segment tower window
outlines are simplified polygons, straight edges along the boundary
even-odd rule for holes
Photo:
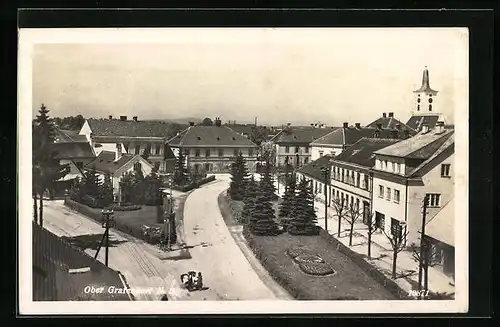
[[[417,111],[421,110],[420,109],[420,105],[417,105]]]
[[[417,103],[420,103],[421,101],[421,99],[419,97],[417,100]]]
[[[431,98],[429,98],[428,102],[431,103],[433,102],[433,99]]]
[[[432,106],[433,105],[429,104],[429,111],[432,111]]]

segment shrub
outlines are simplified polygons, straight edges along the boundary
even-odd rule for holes
[[[106,209],[110,209],[114,211],[131,211],[140,210],[142,207],[138,205],[110,205],[112,206],[107,206]]]
[[[327,264],[323,262],[303,262],[299,264],[300,269],[305,273],[312,275],[321,276],[329,275],[334,273],[334,270]]]
[[[316,255],[298,255],[300,256],[296,256],[293,260],[297,263],[325,263],[325,262],[320,256]]]
[[[216,179],[214,175],[195,181],[185,185],[174,185],[172,188],[179,191],[183,192],[187,192],[193,189],[197,188],[202,185],[215,180]]]
[[[290,248],[287,250],[287,254],[291,257],[294,258],[301,255],[314,255],[314,253],[310,250],[306,248],[302,247],[292,247],[294,248]]]

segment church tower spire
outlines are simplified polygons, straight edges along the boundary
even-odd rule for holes
[[[435,107],[435,101],[438,91],[431,88],[430,84],[429,71],[426,65],[423,71],[422,83],[420,88],[413,91],[415,98],[414,105],[412,109],[412,115],[417,115],[428,114],[436,112]]]

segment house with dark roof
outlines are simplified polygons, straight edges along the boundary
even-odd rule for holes
[[[393,112],[383,112],[381,117],[378,118],[366,126],[366,127],[373,128],[379,128],[392,130],[393,129],[398,129],[407,130],[411,133],[416,134],[417,130],[395,118]]]
[[[333,128],[325,127],[321,128],[311,127],[300,127],[288,125],[269,140],[275,147],[274,151],[276,157],[275,162],[278,167],[282,167],[288,164],[296,168],[300,167],[309,163],[311,156],[311,143],[332,131]]]
[[[413,91],[414,99],[412,107],[411,116],[406,124],[416,131],[420,131],[426,123],[429,129],[433,129],[438,121],[446,123],[445,117],[440,112],[438,91],[431,88],[430,83],[429,71],[426,66],[423,71],[421,88]]]
[[[303,178],[310,182],[314,195],[317,200],[324,201],[325,197],[325,192],[324,188],[325,182],[325,177],[328,182],[330,179],[330,173],[331,161],[333,157],[329,155],[325,155],[313,161],[312,161],[296,170],[295,173],[297,179],[297,183]],[[326,194],[329,194],[330,186],[327,185],[327,189]],[[324,169],[327,169],[327,176],[325,176]]]
[[[344,122],[343,127],[334,129],[334,130],[311,143],[311,160],[315,160],[323,155],[328,154],[334,156],[338,155],[361,139],[364,138],[384,138],[403,139],[408,138],[416,134],[413,130],[407,128],[403,125],[395,124],[393,128],[385,128],[380,122],[374,127],[362,127],[360,123],[357,123],[353,126],[349,126],[348,122]]]
[[[444,124],[440,121],[434,130],[424,130],[412,138],[374,152],[375,156],[375,165],[372,169],[373,179],[373,209],[377,223],[387,231],[401,234],[404,229],[408,232],[407,245],[414,243],[420,244],[420,234],[422,222],[422,208],[425,198],[427,198],[427,221],[431,220],[454,198],[454,130],[444,129]],[[452,265],[450,261],[454,261],[453,252],[449,246],[435,242],[436,246],[447,253],[447,261],[444,269],[451,273]],[[448,208],[447,212],[453,211]]]
[[[362,215],[364,223],[367,223],[367,219],[370,215],[372,187],[372,178],[369,170],[374,166],[375,162],[374,152],[402,141],[401,139],[395,138],[379,138],[365,137],[360,139],[333,159],[331,163],[331,199],[341,201],[347,209],[350,206],[356,206]]]
[[[227,126],[222,126],[219,118],[217,118],[214,125],[210,126],[192,125],[175,136],[167,142],[173,153],[177,156],[180,150],[185,155],[187,167],[195,173],[203,172],[212,173],[226,173],[230,171],[231,164],[235,156],[241,152],[247,163],[247,167],[250,171],[254,171],[257,159],[257,145],[244,136],[236,132]]]
[[[95,159],[87,164],[84,168],[87,171],[95,171],[102,180],[108,173],[110,175],[113,187],[113,194],[116,199],[120,198],[120,190],[119,183],[121,179],[126,173],[141,170],[143,175],[146,176],[150,174],[153,169],[153,165],[142,157],[143,156],[137,154],[135,155],[122,152],[120,145],[117,145],[117,150],[113,152],[111,151],[101,151]]]
[[[125,293],[107,292],[108,288],[123,289],[127,288],[126,282],[119,272],[111,269],[52,233],[33,222],[32,227],[33,242],[32,247],[32,287],[33,301],[130,301],[130,297]],[[103,292],[99,293],[86,292],[86,287],[103,288]]]
[[[95,119],[91,118],[86,120],[79,133],[80,135],[84,135],[98,154],[102,151],[114,151],[119,144],[125,153],[133,155],[144,155],[150,163],[158,168],[160,174],[165,174],[169,173],[168,168],[173,166],[175,159],[171,150],[166,144],[166,141],[174,135],[180,128],[178,124],[170,123],[162,121],[140,121],[136,115],[131,121],[125,116],[121,116],[117,119],[110,115],[108,119]]]

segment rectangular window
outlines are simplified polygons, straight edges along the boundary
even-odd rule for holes
[[[161,145],[156,145],[155,150],[155,155],[160,155],[161,151]]]
[[[441,167],[441,177],[450,177],[450,164],[442,164]]]
[[[369,180],[368,175],[365,174],[364,177],[364,189],[368,190],[369,188]]]
[[[200,149],[196,149],[195,152],[195,157],[200,157]]]
[[[223,157],[224,153],[224,150],[222,149],[218,149],[218,155],[219,157]]]
[[[138,154],[140,154],[140,145],[136,145],[135,148],[135,152],[136,156]]]
[[[377,212],[375,214],[375,223],[376,227],[381,229],[385,229],[385,215],[381,213]]]
[[[394,202],[399,203],[400,201],[400,191],[395,189],[394,192]]]
[[[206,149],[205,152],[205,157],[210,157],[210,151],[211,153],[210,149]]]
[[[297,145],[295,148],[295,153],[299,153],[299,148]]]
[[[386,160],[384,160],[384,165],[383,169],[386,170],[388,169],[388,161]]]
[[[391,199],[391,189],[389,188],[387,188],[387,198],[386,198],[389,202]]]
[[[285,153],[289,153],[289,149],[290,151],[289,147],[290,146],[285,146]]]
[[[254,155],[254,149],[253,148],[249,148],[248,151],[248,156],[251,157]]]
[[[427,194],[427,205],[430,207],[439,207],[440,205],[440,194]]]
[[[308,163],[308,159],[310,158],[306,157],[304,159],[304,164],[307,164]]]
[[[204,167],[205,172],[210,172],[211,170],[211,165],[210,163],[206,163],[205,162]]]
[[[309,153],[309,147],[305,147],[305,152],[306,154]]]
[[[360,183],[360,173],[358,173],[360,172],[356,173],[356,187],[360,187],[361,186]]]
[[[382,198],[384,197],[384,186],[380,185],[379,186],[379,197]]]
[[[324,151],[318,151],[320,157],[323,156]]]

